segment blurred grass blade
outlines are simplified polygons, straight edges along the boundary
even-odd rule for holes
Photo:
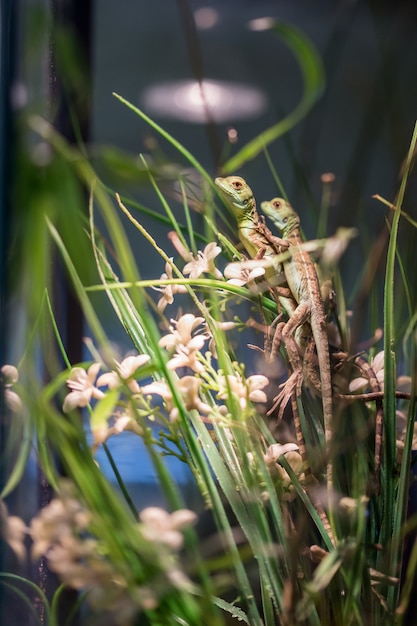
[[[416,123],[409,149],[402,178],[391,225],[386,267],[384,298],[384,467],[385,479],[383,483],[384,516],[381,531],[380,543],[387,548],[393,532],[397,538],[403,521],[404,510],[403,506],[394,508],[395,493],[394,488],[394,482],[396,458],[396,403],[395,390],[396,382],[395,339],[394,298],[394,283],[396,252],[398,229],[402,205],[414,151],[417,141],[417,123]],[[389,567],[388,573],[394,577],[397,573],[397,541],[391,548],[391,558],[388,559]],[[395,608],[397,589],[390,589],[389,595],[391,609]],[[405,495],[400,488],[401,501]]]
[[[203,178],[213,186],[214,184],[212,178],[205,169],[193,155],[179,142],[171,135],[149,117],[142,111],[117,93],[113,92],[113,94],[117,99],[140,117],[159,134],[163,137],[184,156],[189,163],[201,174]]]
[[[53,224],[46,218],[50,233],[58,248],[61,254],[72,281],[74,287],[78,297],[87,321],[101,346],[107,346],[107,338],[102,326],[86,292],[70,256],[58,232]]]
[[[248,161],[253,159],[264,150],[266,146],[290,130],[304,118],[323,93],[325,82],[324,71],[321,59],[313,43],[299,30],[293,26],[283,23],[277,23],[272,26],[272,30],[287,44],[295,56],[302,74],[303,84],[303,95],[298,105],[289,115],[276,124],[262,132],[245,146],[222,166],[223,174],[229,174],[238,170]]]
[[[216,596],[212,598],[213,603],[224,611],[230,614],[234,618],[238,620],[238,622],[243,623],[250,625],[252,623],[248,619],[245,613],[238,607],[229,602],[226,601]]]

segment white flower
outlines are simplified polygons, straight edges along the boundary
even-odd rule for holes
[[[203,317],[197,317],[192,314],[185,314],[177,321],[171,319],[170,333],[162,337],[159,342],[159,345],[169,350],[175,349],[175,353],[168,363],[169,369],[176,369],[180,367],[190,367],[193,371],[200,372],[204,371],[203,365],[198,361],[197,356],[199,352],[204,345],[209,336],[208,334],[204,333],[193,335],[194,330],[203,324],[205,320]]]
[[[396,389],[399,391],[407,393],[411,393],[411,383],[412,381],[410,376],[402,375],[397,378],[396,385]]]
[[[269,380],[266,376],[260,375],[253,375],[246,378],[246,383],[249,389],[249,399],[253,402],[266,402],[267,398],[266,393],[261,390],[269,384]]]
[[[70,538],[73,534],[73,530],[86,531],[90,518],[89,514],[80,503],[73,497],[69,493],[67,485],[64,485],[62,496],[53,499],[48,505],[44,507],[36,517],[32,519],[30,527],[30,533],[33,541],[32,554],[34,559],[46,554],[52,545],[62,543],[66,538]]]
[[[141,390],[143,395],[150,394],[156,394],[161,396],[164,400],[168,401],[172,399],[172,394],[170,389],[167,383],[163,380],[157,380],[147,385],[143,386]]]
[[[191,410],[195,409],[200,413],[207,415],[212,411],[212,407],[208,404],[202,401],[199,395],[199,391],[202,381],[194,376],[184,376],[179,380],[178,387],[186,409]],[[174,407],[170,412],[170,420],[173,421],[178,418],[179,411],[177,407]]]
[[[118,388],[123,380],[126,384],[133,393],[140,393],[140,388],[137,382],[133,378],[139,368],[146,364],[150,360],[150,356],[145,354],[126,357],[121,363],[115,361],[116,371],[108,372],[101,375],[98,379],[96,383],[98,387],[106,385],[111,389]]]
[[[70,411],[76,407],[84,407],[88,405],[92,398],[99,399],[104,398],[104,393],[95,386],[95,381],[101,366],[101,363],[94,363],[86,370],[80,367],[72,368],[69,377],[66,382],[71,391],[65,398],[63,408],[64,412]]]
[[[184,285],[169,284],[171,285],[165,285],[158,287],[153,287],[153,289],[162,293],[162,295],[157,304],[157,308],[162,312],[165,310],[166,306],[173,303],[174,299],[174,295],[178,293],[185,293],[188,291]],[[165,273],[161,274],[160,280],[173,280],[172,266],[168,261],[165,266]]]
[[[23,561],[26,556],[26,549],[24,543],[26,533],[28,529],[22,519],[16,516],[9,516],[6,505],[0,500],[0,535],[3,539],[10,547],[17,556],[19,560]]]
[[[258,278],[265,275],[265,264],[260,260],[247,260],[242,262],[229,263],[225,268],[224,273],[225,277],[229,279],[227,282],[234,285],[239,286],[247,285],[250,290],[258,291],[259,287],[255,281]]]
[[[202,401],[198,394],[202,381],[192,376],[183,376],[178,382],[178,389],[182,397],[186,409],[190,410],[194,409],[206,415],[211,412],[212,407]],[[142,394],[155,394],[159,395],[164,399],[168,413],[171,421],[175,421],[178,417],[179,413],[179,409],[174,404],[171,391],[168,385],[165,381],[155,381],[147,385],[142,388]]]
[[[192,336],[192,332],[205,321],[203,317],[197,317],[190,313],[182,315],[178,320],[171,320],[170,333],[161,338],[158,344],[168,349],[174,348],[180,345],[190,346],[190,349],[201,349],[208,335],[202,335]]]
[[[183,544],[183,536],[180,530],[194,523],[197,517],[195,513],[186,509],[177,510],[170,514],[164,510],[158,507],[147,507],[140,512],[139,517],[143,525],[142,530],[145,537],[151,541],[165,544],[174,550],[179,550]]]
[[[19,377],[17,368],[14,366],[6,364],[7,365],[2,366],[1,371],[3,381],[4,389],[4,396],[5,402],[8,408],[13,412],[18,412],[22,407],[22,403],[20,398],[16,392],[11,389],[13,384],[17,383]]]
[[[210,242],[204,249],[204,251],[198,251],[196,258],[194,258],[185,265],[183,269],[183,274],[189,275],[191,279],[198,278],[203,273],[208,273],[213,275],[218,279],[222,278],[222,273],[215,267],[214,262],[215,257],[221,252],[221,248],[214,242]]]
[[[267,395],[261,390],[269,384],[269,379],[262,375],[253,375],[244,380],[237,376],[233,375],[229,375],[226,377],[220,377],[220,389],[218,395],[219,398],[224,399],[228,398],[228,392],[230,387],[231,392],[239,398],[239,402],[242,409],[245,409],[249,400],[253,402],[267,402]]]
[[[290,501],[296,497],[296,493],[294,485],[286,469],[279,464],[279,458],[283,455],[293,471],[298,477],[301,482],[306,478],[303,472],[303,461],[297,444],[291,443],[283,444],[275,443],[269,447],[264,455],[264,459],[266,463],[275,473],[278,477],[280,486],[283,490],[283,500]]]
[[[370,366],[374,373],[379,384],[382,386],[384,382],[384,351],[379,351],[371,361]],[[366,388],[369,384],[369,379],[361,376],[353,379],[349,385],[349,392],[354,392]]]
[[[5,386],[6,385],[12,385],[17,382],[18,382],[19,377],[17,368],[15,366],[6,364],[2,366],[1,371]]]
[[[285,455],[290,452],[297,452],[299,456],[299,445],[290,442],[285,444],[276,443],[269,446],[264,456],[265,461],[267,464],[276,463],[279,459],[281,455]]]
[[[33,557],[46,556],[49,568],[60,577],[61,581],[73,588],[87,591],[87,600],[93,609],[101,616],[109,610],[112,614],[110,622],[120,624],[131,623],[140,607],[151,610],[157,607],[166,589],[172,590],[172,586],[190,589],[191,582],[179,571],[176,552],[183,544],[181,529],[195,521],[195,514],[190,511],[177,511],[171,515],[153,507],[142,512],[143,520],[132,527],[132,531],[139,533],[145,556],[142,568],[149,573],[143,587],[122,558],[115,558],[97,526],[101,521],[73,497],[71,485],[63,483],[60,497],[53,500],[32,520],[30,532],[33,540]],[[94,533],[94,529],[98,530],[98,537]]]

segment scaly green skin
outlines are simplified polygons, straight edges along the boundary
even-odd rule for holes
[[[287,243],[273,236],[261,220],[256,208],[256,202],[252,190],[243,178],[239,176],[229,176],[225,178],[216,178],[215,183],[236,218],[239,238],[244,248],[252,259],[273,258],[273,269],[266,271],[266,279],[275,293],[276,298],[290,316],[295,309],[297,304],[292,297],[286,297],[283,292],[279,292],[278,283],[285,280],[282,264],[276,263],[275,259],[280,252],[280,243],[287,247]]]
[[[326,317],[318,278],[314,263],[304,248],[300,233],[300,219],[290,204],[282,198],[276,198],[261,204],[262,211],[271,219],[289,245],[290,257],[282,263],[288,285],[298,306],[287,323],[282,330],[282,336],[295,371],[301,368],[294,350],[287,347],[291,345],[291,339],[297,328],[309,320],[316,346],[320,375],[324,422],[327,454],[329,453],[332,437],[332,416],[333,410],[329,348],[326,324]],[[327,470],[329,487],[332,487],[332,467],[329,462]]]
[[[262,256],[276,256],[279,252],[279,248],[273,243],[274,237],[269,230],[269,237],[265,235],[266,228],[261,221],[256,206],[256,202],[252,190],[243,178],[239,176],[229,176],[225,178],[219,177],[215,179],[215,183],[234,215],[237,221],[239,239],[251,258],[259,258]]]
[[[281,251],[281,245],[285,250],[288,246],[286,241],[274,236],[261,219],[257,211],[254,195],[250,187],[242,177],[236,175],[223,178],[219,177],[215,179],[215,183],[237,220],[239,239],[251,258],[255,259],[266,258],[271,258],[273,262],[272,269],[265,272],[265,277],[270,287],[275,300],[287,313],[290,318],[297,307],[297,303],[288,291],[290,290],[278,286],[285,278],[282,263],[276,261],[277,256]],[[296,333],[296,342],[301,352],[304,353],[311,340],[311,330],[308,324],[298,326]],[[310,371],[309,380],[314,378],[314,373]],[[313,383],[311,387],[317,387],[317,383]],[[273,359],[274,351],[271,356]]]

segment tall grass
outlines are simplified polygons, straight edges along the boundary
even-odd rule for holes
[[[55,318],[51,290],[43,293],[34,332],[46,327],[66,368],[57,373],[55,361],[44,359],[50,370],[49,383],[13,384],[31,413],[23,422],[24,442],[13,441],[18,457],[1,496],[6,497],[20,481],[34,439],[41,468],[57,493],[55,509],[46,507],[29,528],[35,547],[34,559],[44,551],[65,585],[80,589],[79,604],[86,602],[92,612],[121,624],[222,624],[240,621],[254,626],[403,624],[410,601],[416,556],[413,548],[408,566],[404,561],[404,543],[414,523],[407,520],[407,497],[410,479],[415,407],[415,337],[411,325],[403,345],[394,302],[396,280],[410,293],[409,276],[396,243],[403,201],[417,139],[414,132],[397,194],[388,210],[389,243],[386,258],[382,365],[375,345],[359,356],[350,345],[350,320],[344,304],[343,281],[336,266],[331,268],[339,304],[331,322],[340,339],[328,346],[332,356],[334,405],[332,449],[326,451],[320,397],[305,387],[301,396],[292,400],[292,415],[298,419],[305,451],[293,434],[277,442],[276,418],[266,415],[279,386],[264,353],[264,333],[253,334],[246,325],[250,314],[267,333],[280,311],[259,282],[233,284],[225,276],[225,267],[243,256],[232,234],[235,225],[217,196],[212,177],[185,147],[125,98],[115,97],[155,130],[199,175],[205,232],[194,233],[191,216],[195,189],[185,175],[178,179],[184,215],[177,218],[171,200],[144,159],[142,164],[174,235],[178,257],[174,260],[154,233],[144,227],[136,204],[106,190],[83,153],[68,145],[52,127],[36,117],[30,124],[61,155],[90,191],[89,215],[83,230],[73,235],[89,245],[95,268],[94,280],[80,275],[76,256],[50,214],[45,220],[49,246],[53,243],[64,265],[91,332],[91,362],[69,363],[61,330]],[[146,445],[169,511],[181,514],[167,518],[155,511],[157,532],[136,507],[111,455],[106,440],[127,428]],[[320,92],[322,77],[319,62],[299,32],[281,28],[281,34],[295,45],[305,77],[305,95],[292,119],[251,143],[222,167],[228,173],[249,159],[303,116]],[[189,467],[205,510],[210,513],[217,550],[206,555],[197,527],[189,527],[183,494],[169,473],[165,459],[171,454]],[[122,361],[113,352],[93,296],[104,291],[135,355],[148,355],[144,360]],[[160,256],[159,276],[142,281],[126,229],[132,229],[137,246],[145,240]],[[104,447],[122,491],[120,496],[112,489],[93,457],[98,446]],[[259,371],[249,375],[256,365],[243,361],[240,346],[256,341]],[[398,393],[396,361],[411,375],[410,391]],[[57,624],[61,587],[49,607],[49,624]],[[334,462],[334,488],[326,484],[326,455]],[[362,376],[363,388],[355,396],[348,386]],[[201,242],[211,245],[212,256],[195,253]],[[404,432],[400,437],[398,411],[407,411]],[[321,238],[312,247],[320,265],[320,250],[327,245]],[[1,576],[21,596],[14,575]],[[378,457],[378,422],[382,420],[382,448]],[[285,346],[276,361],[286,371]],[[93,441],[88,438],[79,411],[80,407]],[[13,521],[5,516],[5,527],[13,529]],[[24,371],[27,353],[17,369]],[[343,235],[332,240],[344,244]]]

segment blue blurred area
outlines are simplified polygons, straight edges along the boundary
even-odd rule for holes
[[[147,506],[158,506],[167,507],[167,503],[161,490],[157,473],[154,468],[148,451],[142,439],[133,433],[126,432],[108,439],[107,445],[120,474],[135,505],[139,511]],[[173,456],[164,456],[164,462],[170,475],[179,488],[184,499],[185,506],[194,510],[200,509],[202,505],[200,497],[191,472],[187,465]],[[104,474],[113,485],[118,489],[116,480],[110,463],[104,450],[100,447],[94,456]],[[157,438],[159,429],[155,428],[155,438]]]

